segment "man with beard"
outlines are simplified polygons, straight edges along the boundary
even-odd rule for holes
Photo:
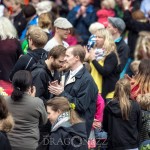
[[[44,102],[44,103],[49,99],[51,98],[51,93],[49,93],[48,89],[49,83],[55,80],[59,80],[60,78],[59,74],[57,70],[61,68],[63,66],[64,62],[64,60],[66,49],[64,46],[60,45],[53,47],[52,49],[48,54],[48,58],[46,60],[42,60],[37,63],[38,64],[33,65],[32,70],[33,84],[36,88],[36,95],[34,96],[41,98]]]
[[[54,21],[55,33],[54,37],[48,41],[44,48],[46,51],[50,51],[54,46],[58,45],[62,45],[66,48],[69,47],[69,44],[66,42],[65,41],[70,33],[70,29],[73,27],[71,23],[65,18],[61,17],[58,18]]]

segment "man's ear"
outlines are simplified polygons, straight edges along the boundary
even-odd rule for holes
[[[77,56],[75,56],[76,60],[80,60],[80,58],[77,54]]]
[[[54,61],[54,58],[55,57],[51,56],[47,59]]]

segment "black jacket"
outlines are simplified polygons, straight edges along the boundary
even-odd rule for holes
[[[107,56],[106,57],[104,61],[104,66],[102,66],[97,62],[99,61],[93,60],[92,62],[94,66],[99,73],[100,74],[101,74],[103,79],[102,86],[102,97],[105,98],[106,98],[106,95],[110,92],[114,91],[116,82],[119,80],[120,71],[121,71],[118,66],[118,62],[116,54],[112,52],[113,53],[111,53]]]
[[[9,141],[5,132],[1,131],[0,132],[0,149],[3,150],[11,150],[10,142]]]
[[[122,38],[119,42],[115,42],[117,48],[117,52],[120,60],[120,68],[122,72],[126,64],[129,57],[130,50],[128,45],[127,45],[123,39]]]
[[[104,110],[103,127],[106,132],[108,132],[108,146],[109,150],[120,150],[136,148],[139,146],[139,134],[141,126],[141,111],[139,106],[137,102],[133,101],[129,101],[131,102],[131,111],[129,116],[129,120],[123,120],[122,117],[121,110],[119,105],[119,101],[115,100],[111,100],[106,106]]]
[[[41,59],[45,60],[47,57],[47,53],[44,49],[40,48],[39,49],[31,50],[25,55],[21,56],[18,60],[10,74],[10,80],[12,80],[13,76],[17,71],[22,70],[26,70],[30,71],[31,68],[33,64],[37,63],[40,59]]]
[[[17,31],[18,35],[18,37],[20,37],[23,31],[26,27],[27,23],[27,21],[23,13],[23,12],[22,10],[19,14],[14,17],[13,22],[14,25]]]
[[[56,130],[51,132],[49,146],[49,150],[88,150],[87,143],[87,136],[85,127],[85,123],[79,123],[72,126],[68,123],[70,122],[65,122],[67,123],[64,123],[58,128]]]
[[[86,127],[88,137],[89,135],[91,130],[94,117],[94,116],[96,109],[96,102],[98,93],[98,89],[92,77],[88,71],[87,71],[85,67],[83,67],[68,84],[65,84],[64,92],[60,95],[63,96],[67,98],[71,103],[75,103],[76,107],[75,109],[86,122]],[[67,79],[69,72],[66,73],[66,78],[64,79]]]
[[[49,82],[51,82],[55,80],[59,80],[60,76],[59,78],[59,73],[56,71],[54,71],[54,75],[52,75],[51,71],[48,69],[46,64],[44,60],[40,60],[37,64],[34,64],[31,68],[31,72],[33,79],[33,84],[36,88],[36,95],[34,95],[40,98],[44,101],[44,103],[51,98],[51,95],[49,91],[48,90]]]
[[[138,33],[141,31],[150,31],[150,23],[141,22],[137,21],[132,18],[131,13],[129,10],[126,10],[124,13],[124,18],[123,18],[126,24],[126,29],[129,30],[128,40],[128,44],[130,48],[131,52],[130,50],[130,57],[133,58],[134,58],[134,53],[135,49],[138,36]]]

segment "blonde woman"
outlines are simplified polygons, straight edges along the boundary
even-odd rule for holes
[[[95,35],[96,35],[96,47],[95,49],[91,49],[87,55],[91,63],[91,69],[92,67],[91,73],[98,87],[99,91],[99,93],[101,93],[104,99],[112,99],[114,94],[115,85],[119,78],[120,71],[118,66],[120,62],[116,50],[116,46],[111,35],[108,30],[104,29],[101,29],[97,31]]]
[[[130,93],[131,89],[129,80],[127,79],[120,79],[116,84],[114,97],[113,100],[109,102],[106,106],[104,110],[103,127],[106,132],[108,132],[108,150],[138,150],[139,142],[139,133],[141,125],[141,111],[139,106],[137,102],[130,100]]]
[[[85,124],[79,117],[75,111],[75,107],[76,107],[74,103],[69,103],[69,102],[66,98],[62,97],[56,97],[52,99],[51,99],[47,102],[47,106],[48,118],[50,121],[52,125],[50,139],[46,139],[49,141],[53,140],[53,142],[49,142],[49,150],[57,150],[55,149],[61,150],[65,149],[70,150],[77,150],[75,149],[82,150],[88,150],[86,141],[87,137],[86,131]]]
[[[52,16],[49,12],[47,13],[43,13],[39,15],[38,22],[38,26],[42,28],[45,33],[46,31],[46,33],[48,36],[48,40],[50,40],[51,39],[53,35],[52,34],[53,26],[52,25],[53,21]]]

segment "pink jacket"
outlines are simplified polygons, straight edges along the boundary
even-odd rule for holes
[[[115,14],[114,10],[110,9],[102,9],[98,10],[96,14],[97,14],[99,24],[100,23],[102,23],[106,28],[108,24],[107,18],[108,20],[108,17],[114,17],[115,15]]]
[[[96,106],[96,110],[95,117],[93,117],[101,122],[103,121],[103,113],[105,105],[105,104],[104,100],[100,94],[98,94]]]

